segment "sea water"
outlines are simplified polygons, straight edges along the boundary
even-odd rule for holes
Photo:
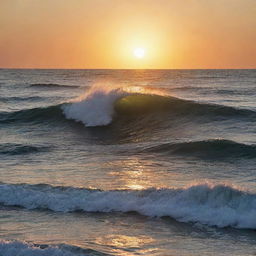
[[[15,70],[1,69],[0,74],[0,255],[55,255],[164,255],[256,255],[256,250],[256,97],[256,70]]]

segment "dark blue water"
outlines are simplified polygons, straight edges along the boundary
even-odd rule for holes
[[[256,155],[256,70],[11,70],[1,69],[0,74],[0,222],[0,255],[200,255],[252,255],[256,253],[256,177],[255,173]]]

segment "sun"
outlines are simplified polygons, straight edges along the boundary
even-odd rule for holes
[[[137,58],[139,59],[144,58],[145,54],[145,49],[143,48],[135,48],[133,51],[133,55]]]

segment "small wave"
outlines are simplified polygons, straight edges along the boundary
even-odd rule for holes
[[[17,255],[22,256],[73,256],[85,256],[96,255],[100,256],[107,255],[90,249],[85,249],[75,246],[64,244],[55,245],[43,244],[36,244],[18,241],[17,241],[0,240],[0,252],[1,256],[13,256]]]
[[[57,212],[72,212],[76,211],[93,212],[136,212],[142,215],[153,217],[161,217],[168,216],[182,222],[190,222],[206,224],[210,226],[225,227],[230,226],[236,228],[241,228],[256,229],[256,194],[249,193],[224,184],[214,185],[206,183],[180,189],[158,189],[154,188],[142,190],[113,190],[107,191],[67,187],[55,187],[48,185],[41,184],[37,185],[11,184],[0,184],[0,204],[7,206],[16,206],[23,207],[27,209],[45,209]]]
[[[49,147],[43,146],[39,146],[20,144],[15,144],[7,143],[5,144],[1,144],[0,147],[0,154],[9,155],[13,155],[28,154],[33,153],[44,152],[49,150]]]
[[[81,86],[71,85],[58,84],[52,83],[37,83],[33,84],[30,84],[30,87],[34,87],[47,88],[47,89],[51,88],[55,89],[56,88],[78,88]]]
[[[218,139],[214,139],[212,140],[194,141],[178,143],[166,143],[148,148],[143,149],[142,152],[148,152],[161,153],[183,155],[188,155],[193,157],[214,158],[222,159],[225,158],[235,158],[239,157],[254,158],[256,157],[256,145],[249,145],[235,142],[230,140]]]
[[[199,93],[205,93],[203,94],[212,93],[223,95],[229,95],[227,96],[237,95],[249,95],[253,94],[253,91],[249,89],[243,89],[239,88],[233,89],[235,88],[230,89],[226,89],[222,87],[221,88],[217,87],[215,88],[207,86],[194,86],[190,85],[192,86],[178,86],[169,88],[169,90],[174,91],[195,91]]]
[[[0,101],[6,102],[13,101],[37,101],[42,100],[42,97],[36,96],[24,97],[20,97],[14,96],[12,97],[0,97]]]
[[[0,115],[0,121],[3,123],[10,123],[18,121],[24,122],[28,122],[33,121],[31,122],[37,121],[52,120],[50,119],[57,121],[55,120],[63,119],[63,115],[60,107],[61,105],[60,103],[59,105],[55,105],[46,107],[42,107],[29,109],[20,110],[11,112],[1,112]]]
[[[188,86],[177,86],[168,88],[168,89],[173,90],[182,90],[180,91],[185,90],[195,90],[197,91],[205,89],[210,89],[209,85],[208,87],[206,86],[196,86],[190,85],[192,86],[186,85]]]

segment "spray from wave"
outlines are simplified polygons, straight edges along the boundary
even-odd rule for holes
[[[91,90],[77,101],[70,105],[63,107],[64,112],[65,116],[69,119],[74,119],[74,120],[83,122],[87,127],[91,126],[106,125],[111,122],[114,111],[113,105],[116,100],[127,95],[125,92],[118,88],[113,90],[104,88],[98,88],[100,89]]]
[[[212,226],[223,227],[232,226],[230,227],[241,228],[256,229],[256,194],[249,193],[238,189],[234,187],[222,184],[214,185],[206,183],[180,189],[171,188],[167,189],[158,189],[154,188],[142,190],[112,190],[106,191],[81,188],[67,187],[55,187],[48,185],[0,184],[0,204],[7,206],[16,206],[23,207],[27,209],[46,209],[58,212],[72,212],[76,211],[93,212],[136,212],[142,215],[153,217],[159,217],[168,216],[182,222],[196,222]]]

